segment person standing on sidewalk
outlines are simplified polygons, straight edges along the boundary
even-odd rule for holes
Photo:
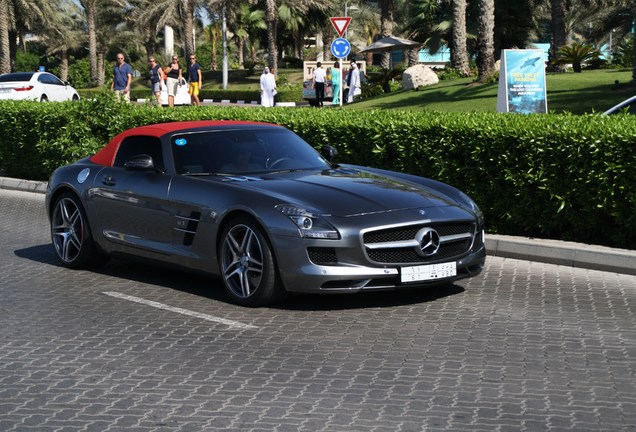
[[[325,89],[326,71],[322,67],[321,62],[317,62],[316,67],[313,72],[313,85],[315,90],[316,100],[316,107],[323,107],[323,101],[325,93]]]
[[[161,92],[165,77],[164,79],[163,71],[160,65],[155,60],[154,56],[149,56],[149,65],[150,67],[149,72],[152,90],[154,96],[158,107],[162,107],[161,98]]]
[[[173,56],[171,65],[167,67],[167,71],[168,72],[164,71],[167,77],[166,82],[168,94],[168,104],[170,107],[174,107],[174,101],[176,93],[178,88],[181,84],[182,76],[182,70],[179,64],[178,60],[178,56]]]
[[[274,107],[274,98],[277,92],[276,89],[276,84],[274,74],[270,72],[269,68],[265,67],[263,72],[260,78],[261,98],[261,105],[264,107]]]
[[[355,61],[351,61],[350,65],[351,69],[350,70],[348,79],[349,89],[347,100],[348,103],[352,103],[354,101],[354,97],[361,94],[361,83],[359,71],[357,65]]]
[[[341,76],[340,65],[337,60],[331,70],[331,79],[333,95],[332,104],[335,105],[339,105],[340,102],[339,95],[341,84]]]
[[[122,97],[125,102],[130,102],[130,89],[132,78],[132,67],[124,61],[124,54],[120,52],[116,56],[117,63],[113,70],[114,78],[111,88],[114,92],[117,99],[122,101]]]
[[[189,58],[190,60],[190,64],[188,69],[189,73],[189,93],[191,97],[191,104],[197,106],[201,105],[199,98],[199,93],[202,86],[202,69],[200,65],[196,62],[196,56],[192,53]]]

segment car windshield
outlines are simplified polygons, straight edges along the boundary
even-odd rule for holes
[[[31,77],[33,76],[33,72],[19,72],[17,73],[11,73],[0,75],[0,82],[5,82],[26,81],[24,82],[30,81]]]
[[[329,163],[301,138],[287,129],[275,127],[249,127],[240,129],[224,129],[173,135],[171,144],[177,174],[187,175],[220,174],[246,174],[304,170],[320,170],[329,168]]]

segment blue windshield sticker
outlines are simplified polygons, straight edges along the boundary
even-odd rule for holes
[[[179,146],[185,146],[187,144],[187,140],[184,138],[180,138],[176,140],[175,139],[175,144]]]

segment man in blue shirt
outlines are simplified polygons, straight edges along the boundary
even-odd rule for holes
[[[114,68],[114,77],[111,89],[114,90],[116,98],[120,101],[123,98],[125,102],[130,102],[130,87],[132,79],[132,67],[124,61],[124,57],[123,53],[118,53],[116,57],[117,61],[117,65]]]

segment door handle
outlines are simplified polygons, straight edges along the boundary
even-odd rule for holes
[[[117,183],[116,182],[115,178],[109,175],[105,175],[102,180],[102,183],[105,185],[109,186],[113,186]]]

